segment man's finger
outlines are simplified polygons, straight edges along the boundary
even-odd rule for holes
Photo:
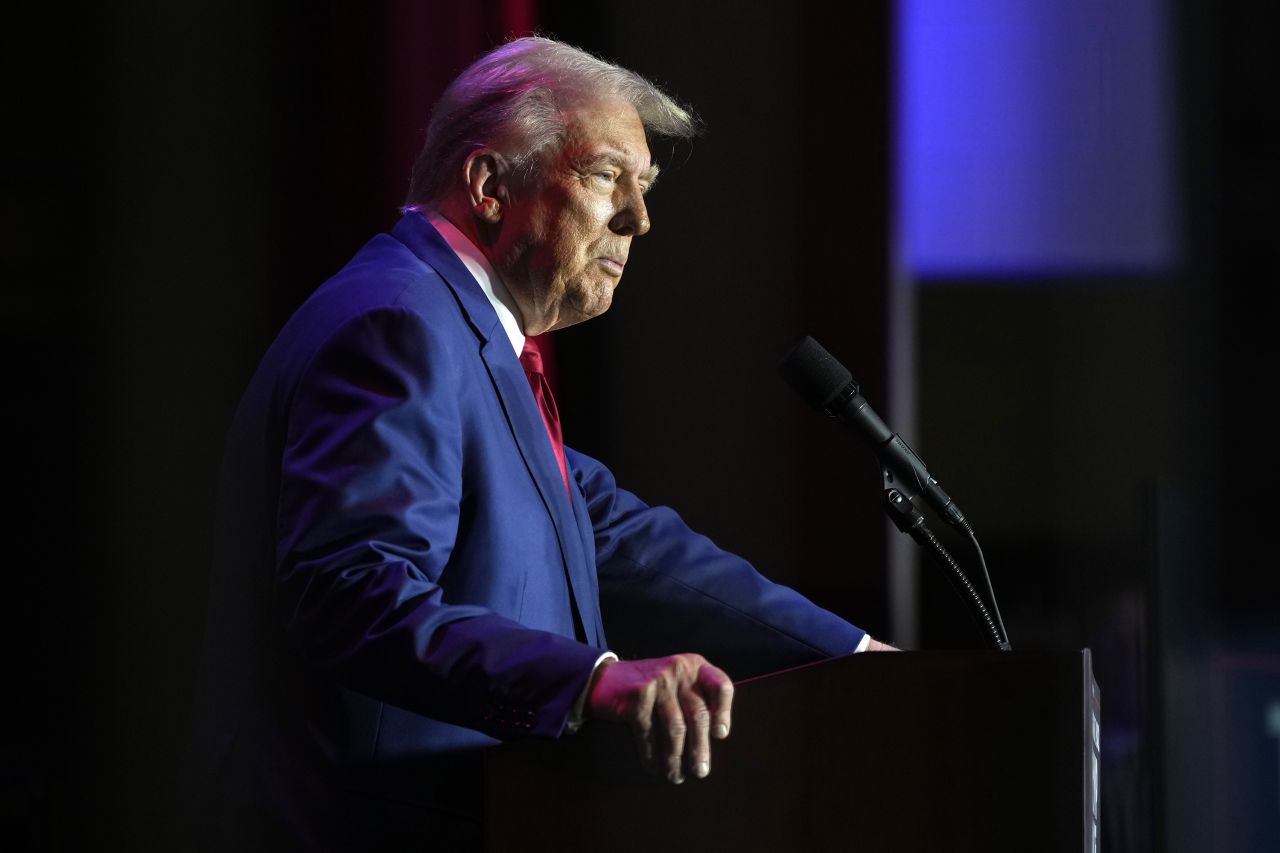
[[[643,767],[656,771],[660,770],[658,759],[659,751],[655,743],[654,720],[654,705],[656,692],[650,687],[639,692],[636,698],[636,704],[632,712],[631,727]]]
[[[694,684],[680,690],[679,698],[687,728],[685,743],[685,761],[688,771],[698,778],[705,778],[710,772],[711,749],[709,739],[709,733],[711,726],[711,714],[707,704]]]
[[[657,719],[658,737],[654,738],[661,752],[660,764],[661,769],[668,781],[679,784],[684,781],[682,766],[682,759],[688,727],[684,719],[684,714],[676,697],[668,693],[658,698],[655,704],[655,715]]]
[[[722,740],[728,736],[731,726],[731,715],[734,690],[733,683],[723,671],[709,664],[704,664],[700,669],[698,675],[698,687],[711,712],[711,735]]]

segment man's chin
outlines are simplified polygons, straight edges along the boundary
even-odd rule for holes
[[[612,290],[610,290],[598,298],[585,310],[583,319],[590,319],[600,316],[608,311],[612,303]]]
[[[570,317],[569,321],[564,325],[573,325],[599,316],[607,312],[611,306],[616,282],[607,282],[584,294],[584,298],[574,302],[567,313]]]

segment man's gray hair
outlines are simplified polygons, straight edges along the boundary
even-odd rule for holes
[[[601,97],[617,97],[634,106],[648,135],[689,140],[697,131],[697,119],[656,86],[634,72],[609,63],[575,47],[543,37],[524,37],[507,43],[478,59],[450,84],[432,111],[423,148],[414,165],[405,210],[439,202],[459,177],[465,158],[478,147],[493,147],[504,155],[519,179],[534,179],[547,154],[557,151],[563,140],[570,109]]]

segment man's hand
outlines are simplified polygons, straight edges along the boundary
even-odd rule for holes
[[[870,638],[866,651],[872,652],[895,651],[901,651],[897,647],[871,639]]]
[[[598,670],[588,698],[588,713],[597,718],[630,724],[643,765],[676,784],[683,782],[686,772],[700,778],[710,773],[710,738],[723,739],[729,735],[733,686],[727,675],[697,654],[680,654],[658,659],[605,662]]]

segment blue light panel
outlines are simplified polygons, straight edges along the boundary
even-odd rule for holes
[[[898,160],[897,211],[900,256],[912,278],[1156,273],[1177,263],[1177,232],[1166,10],[1162,0],[900,0],[898,27]]]

